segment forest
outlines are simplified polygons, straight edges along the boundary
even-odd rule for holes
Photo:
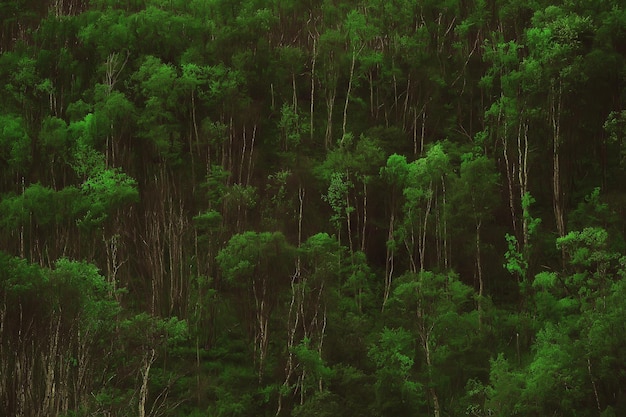
[[[626,4],[616,0],[6,0],[0,2],[0,415],[23,417],[143,417],[518,416],[609,417],[626,415]]]

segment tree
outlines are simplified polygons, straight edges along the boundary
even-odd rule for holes
[[[455,362],[455,358],[461,358],[470,347],[468,344],[478,328],[477,316],[471,307],[474,296],[473,290],[459,281],[453,273],[439,274],[427,271],[416,273],[409,272],[396,280],[397,285],[389,302],[389,318],[410,333],[419,349],[421,361],[419,368],[419,379],[428,397],[428,408],[432,408],[433,415],[440,416],[446,409],[444,400],[455,378],[461,379],[464,385],[466,378],[463,371],[455,366],[449,369],[448,364]],[[412,317],[406,323],[401,317]],[[455,368],[460,371],[462,375],[455,375]]]
[[[411,271],[415,273],[426,269],[426,255],[427,241],[433,209],[440,209],[439,204],[445,205],[445,190],[446,176],[450,169],[448,157],[441,144],[434,144],[425,156],[409,164],[403,192],[405,202],[403,208],[403,219],[401,227],[398,231],[398,236],[406,248]],[[445,242],[447,238],[447,231],[444,226],[440,237]],[[447,253],[443,253],[444,257],[447,258]],[[438,224],[435,230],[439,230]]]
[[[121,308],[114,298],[111,287],[92,264],[59,259],[51,270],[1,253],[2,279],[0,289],[3,301],[0,312],[2,342],[0,348],[2,352],[0,394],[7,411],[15,415],[54,415],[91,407],[92,393],[105,389],[110,381],[105,378],[109,364],[99,361],[103,357],[110,357],[114,350],[113,345],[110,341],[114,338],[115,324]]]
[[[380,334],[379,339],[376,344],[372,345],[369,350],[369,356],[376,367],[376,402],[377,408],[382,415],[395,415],[413,412],[425,403],[423,384],[415,380],[415,342],[410,332],[402,328],[394,329],[384,328]]]
[[[473,220],[475,235],[475,274],[479,282],[478,300],[479,327],[482,323],[482,305],[485,292],[485,284],[483,274],[483,263],[481,253],[481,233],[483,222],[487,222],[499,202],[497,191],[499,177],[492,160],[484,156],[475,156],[471,154],[465,154],[461,163],[459,178],[453,191],[450,205],[459,216],[469,212]]]
[[[281,233],[256,232],[246,232],[233,236],[225,247],[218,253],[216,260],[227,282],[233,291],[234,301],[240,303],[240,309],[254,343],[255,356],[254,361],[258,370],[259,383],[263,379],[269,344],[270,330],[269,326],[272,314],[283,291],[287,288],[293,265],[289,260],[293,258],[294,252]]]

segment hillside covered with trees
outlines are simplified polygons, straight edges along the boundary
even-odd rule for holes
[[[272,416],[626,416],[626,7],[617,0],[10,0],[0,2],[0,410],[0,414],[20,417],[71,416],[207,417]]]

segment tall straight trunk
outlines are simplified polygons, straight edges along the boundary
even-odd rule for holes
[[[232,115],[229,120],[228,139],[229,137],[228,152],[228,156],[227,165],[223,165],[227,171],[233,172],[233,147],[235,132],[235,128],[234,123]],[[227,181],[228,185],[231,185],[233,180],[234,175],[229,175]]]
[[[388,233],[386,248],[386,260],[385,283],[384,290],[382,307],[382,311],[384,311],[385,306],[390,294],[394,270],[394,252],[393,248],[390,244],[394,238],[394,222],[395,218],[393,211],[392,211],[389,222]]]
[[[25,248],[24,225],[23,222],[20,226],[19,239],[19,249],[20,257],[23,259],[25,256]],[[23,175],[21,178],[21,183],[22,195],[24,195],[25,189],[25,179]]]
[[[315,73],[317,57],[317,48],[316,50],[317,42],[317,38],[313,37],[312,63],[311,64],[311,84],[310,97],[311,95],[310,102],[310,136],[311,142],[314,137],[314,105],[315,99],[314,101],[315,93]]]
[[[402,126],[405,127],[407,126],[407,116],[409,112],[410,90],[411,80],[410,73],[407,77],[407,85],[405,93],[405,98],[403,106],[402,121]]]
[[[296,72],[292,73],[292,107],[295,114],[299,113],[298,112],[298,100],[297,95],[296,78],[295,73]]]
[[[4,341],[7,340],[5,335],[7,307],[6,291],[3,291],[2,303],[0,306],[0,404],[8,404],[8,394],[7,390],[8,386],[9,370],[9,355],[5,352]]]
[[[528,124],[520,119],[518,130],[517,144],[518,152],[518,177],[520,193],[520,203],[528,193]],[[522,224],[523,246],[524,250],[529,247],[529,219],[525,212],[526,208],[522,207]]]
[[[352,58],[351,63],[347,91],[344,106],[343,112],[342,135],[342,139],[346,135],[347,129],[346,131],[347,125],[347,113],[349,102],[353,81],[357,54],[356,50],[353,50]]]
[[[481,248],[481,229],[482,221],[477,219],[476,224],[476,261],[477,275],[479,283],[479,290],[477,306],[478,314],[478,319],[479,331],[482,330],[483,302],[484,288],[484,284],[482,268],[481,253],[480,246]]]
[[[404,244],[408,254],[409,262],[410,272],[417,273],[418,271],[417,265],[415,257],[415,231],[413,227],[410,228],[410,237],[404,237]]]
[[[447,204],[446,190],[445,181],[445,177],[443,174],[441,178],[442,188],[442,192],[443,212],[442,217],[443,239],[443,243],[444,265],[444,269],[447,270],[449,265],[448,243],[447,228],[447,218],[446,214]]]
[[[42,352],[41,356],[42,364],[44,368],[44,377],[45,389],[43,395],[43,399],[42,412],[48,415],[55,415],[55,409],[57,385],[56,376],[59,340],[60,327],[61,323],[61,313],[60,311],[51,318],[48,336],[48,352]]]
[[[322,321],[322,325],[319,334],[319,338],[317,350],[320,359],[322,359],[322,351],[326,328],[327,322],[327,310],[325,305],[324,307]],[[321,375],[318,380],[318,389],[320,393],[323,392],[323,381]],[[323,282],[319,293],[320,297],[323,290]],[[319,305],[319,296],[318,298],[318,307]]]
[[[192,107],[191,112],[193,128],[193,136],[191,133],[189,136],[189,151],[191,159],[191,169],[192,189],[192,193],[195,195],[196,184],[195,163],[194,159],[193,142],[192,138],[195,138],[196,146],[199,147],[199,141],[200,143],[197,121],[196,113],[195,96],[195,92],[196,91],[192,90],[191,97]],[[197,155],[200,156],[201,154],[197,148]]]
[[[505,166],[507,178],[507,183],[509,208],[511,215],[512,227],[515,235],[517,232],[517,217],[514,199],[515,194],[513,182],[513,173],[514,169],[509,158],[508,147],[508,124],[505,118],[503,125],[503,131],[501,139],[503,147],[503,157],[505,162]],[[502,111],[500,111],[498,118],[498,124],[499,126],[502,118]]]
[[[148,388],[149,376],[151,367],[155,360],[156,352],[153,347],[150,351],[145,353],[144,356],[141,371],[142,379],[142,383],[140,389],[139,395],[138,414],[139,417],[146,417],[146,405],[148,394]]]
[[[367,179],[363,177],[363,217],[362,221],[361,240],[360,251],[365,253],[366,242],[366,238],[367,218],[368,214],[367,209],[367,203],[368,203],[367,199],[368,195],[367,190]]]
[[[419,307],[418,310],[418,320],[420,320],[419,332],[426,361],[429,384],[433,381],[430,381],[432,372],[433,363],[430,342],[432,327],[428,328],[426,323],[424,321],[423,313]],[[428,391],[430,395],[433,406],[433,413],[434,417],[440,417],[440,405],[437,393],[434,387],[430,387]]]
[[[299,296],[305,285],[301,281],[303,278],[301,274],[301,259],[298,254],[296,261],[295,271],[291,279],[291,298],[288,311],[287,322],[288,326],[287,333],[287,360],[285,366],[285,378],[282,385],[283,390],[279,390],[277,410],[275,415],[279,416],[283,407],[283,394],[289,391],[290,382],[295,369],[293,349],[295,345],[295,336],[301,317],[300,312],[303,307],[303,296]],[[300,187],[298,192],[299,198],[298,233],[298,248],[300,248],[302,241],[302,232],[303,206],[305,193],[304,188]],[[301,288],[297,288],[297,283],[299,283]]]
[[[426,105],[423,106],[422,113],[421,133],[420,140],[420,156],[424,155],[425,137],[426,116]]]
[[[558,80],[558,88],[552,87],[551,110],[550,114],[553,133],[553,176],[552,180],[553,190],[553,207],[557,230],[560,237],[564,237],[565,233],[564,206],[561,175],[561,158],[560,154],[561,138],[560,125],[562,98],[562,89],[561,82]]]
[[[247,143],[247,135],[246,126],[244,122],[242,136],[243,142],[240,160],[239,166],[238,177],[238,182],[239,184],[243,184],[242,178],[243,172],[244,163],[245,159]]]
[[[392,75],[393,84],[394,96],[394,105],[395,115],[397,119],[398,117],[398,99],[399,101],[398,92],[397,79],[394,71]],[[392,67],[394,67],[394,62],[392,58]]]
[[[427,204],[423,219],[421,226],[420,235],[418,244],[418,248],[420,264],[420,271],[425,271],[425,256],[426,244],[427,230],[428,220],[432,206],[434,192],[433,187],[432,180],[429,187],[429,195],[427,200]]]
[[[270,307],[267,302],[267,285],[266,278],[262,277],[260,278],[253,278],[252,285],[252,289],[255,301],[255,314],[256,318],[255,333],[255,361],[258,367],[258,380],[260,384],[263,378],[265,361],[266,357],[269,338],[269,323]]]
[[[278,399],[277,410],[275,415],[279,416],[282,410],[284,393],[288,392],[292,375],[294,371],[294,358],[293,349],[295,345],[295,336],[299,321],[300,316],[299,311],[299,306],[295,304],[300,302],[297,292],[296,284],[300,279],[300,259],[297,259],[296,264],[296,270],[293,275],[291,281],[291,297],[287,319],[288,323],[287,336],[287,358],[284,371],[285,371],[285,378],[283,382],[282,387],[278,394]]]
[[[246,186],[249,186],[250,184],[253,168],[253,157],[257,131],[257,123],[255,122],[253,126],[253,128],[251,138],[250,149],[249,153],[247,171]]]
[[[598,392],[597,384],[595,379],[593,376],[592,370],[591,361],[589,357],[587,357],[587,367],[588,373],[592,386],[597,409],[600,415],[602,415],[602,409],[600,400]]]
[[[350,210],[349,212],[350,206],[350,204],[349,193],[346,193],[346,218],[347,234],[348,236],[350,253],[353,254],[354,252],[354,248],[352,236],[351,215]],[[346,178],[348,178],[348,174],[346,172]]]
[[[329,150],[330,146],[331,148],[332,138],[333,114],[336,94],[336,87],[331,87],[331,91],[327,92],[326,100],[327,104],[327,118],[325,138],[325,149]]]
[[[79,409],[84,403],[85,399],[88,395],[87,391],[88,383],[89,368],[91,356],[89,351],[92,339],[92,336],[89,330],[81,330],[79,326],[76,336],[77,362],[77,368],[76,372],[74,393],[75,397],[75,409]]]
[[[369,73],[368,71],[369,90],[370,112],[370,116],[375,120],[377,119],[375,110],[374,99],[374,94],[373,75],[373,71],[370,69]]]

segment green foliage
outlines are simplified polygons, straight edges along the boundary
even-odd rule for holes
[[[0,115],[0,126],[2,126],[0,133],[0,158],[14,170],[20,171],[26,169],[31,160],[31,154],[30,150],[31,144],[31,140],[27,132],[22,118],[6,114]]]
[[[530,213],[530,206],[537,201],[527,192],[522,196],[522,200],[521,202],[523,213],[522,215],[524,220],[527,224],[527,232],[529,236],[533,236],[541,222],[541,218],[534,218]]]
[[[43,121],[40,133],[40,140],[42,145],[46,151],[61,156],[62,160],[68,161],[69,155],[67,154],[70,143],[70,139],[68,133],[68,127],[64,120],[54,117],[48,117]]]
[[[221,225],[223,217],[218,211],[214,210],[209,210],[209,211],[197,215],[193,217],[194,222],[200,230],[215,230]]]
[[[522,253],[517,250],[518,242],[515,236],[511,235],[507,233],[505,236],[507,243],[508,248],[505,254],[506,263],[504,265],[508,272],[519,277],[518,279],[523,280],[525,279],[528,266],[527,260],[524,257]]]
[[[81,176],[86,176],[94,174],[103,169],[105,165],[104,156],[101,152],[97,150],[108,131],[108,127],[104,118],[100,114],[88,113],[82,120],[70,123],[68,128],[73,144],[74,142],[71,166],[77,174]]]
[[[313,377],[313,379],[309,378],[313,386],[300,388],[306,391],[318,385],[320,381],[325,382],[329,380],[333,375],[332,369],[325,365],[318,350],[312,348],[310,339],[306,338],[293,348],[293,352],[299,363],[303,368],[304,372],[308,375]]]
[[[285,151],[297,149],[304,135],[308,133],[309,125],[306,124],[304,119],[294,110],[292,106],[285,104],[281,108],[281,117],[278,126],[281,130],[282,134],[282,146]]]
[[[135,0],[51,1],[18,0],[0,3],[0,402],[7,415],[331,416],[338,415],[610,416],[626,414],[624,355],[625,334],[624,175],[626,114],[623,107],[626,54],[626,9],[619,1],[381,1]]]
[[[369,356],[377,368],[376,382],[376,389],[377,409],[384,414],[389,414],[407,411],[416,407],[423,401],[423,385],[414,380],[414,367],[415,348],[413,344],[413,338],[409,332],[403,329],[394,329],[384,328],[380,335],[379,341],[369,349]]]
[[[487,389],[487,400],[485,406],[487,412],[491,411],[503,415],[508,415],[512,416],[521,414],[522,410],[520,408],[519,401],[524,383],[523,376],[519,373],[512,371],[508,360],[500,353],[496,358],[491,361],[490,380],[490,385]]]
[[[85,197],[87,202],[87,211],[84,217],[78,221],[79,226],[87,228],[95,227],[102,224],[111,213],[125,205],[138,201],[139,197],[136,181],[119,170],[115,169],[107,169],[90,176],[81,186],[81,191]]]
[[[343,412],[346,408],[341,405],[341,399],[336,395],[328,391],[324,391],[320,393],[317,393],[311,398],[303,404],[295,407],[294,408],[291,414],[292,417],[316,417],[320,416],[329,417],[335,416]]]
[[[390,185],[397,186],[403,189],[403,185],[408,172],[408,166],[406,157],[401,155],[394,154],[389,157],[387,161],[386,166],[380,169],[380,174]]]
[[[232,236],[225,248],[221,250],[216,259],[227,280],[234,285],[245,285],[245,281],[239,281],[248,278],[255,278],[255,275],[268,274],[261,278],[280,280],[281,278],[274,267],[280,266],[285,271],[290,270],[288,259],[293,256],[293,249],[286,241],[284,235],[278,232],[273,233],[265,232],[259,233],[249,232]]]
[[[0,203],[0,211],[3,219],[0,223],[5,229],[15,229],[25,225],[32,221],[37,225],[43,227],[57,226],[64,223],[76,221],[78,216],[82,215],[85,204],[79,189],[71,186],[55,192],[52,188],[43,186],[39,183],[35,183],[28,186],[20,196],[9,195],[4,197]]]
[[[349,206],[347,202],[347,196],[349,189],[353,187],[353,183],[346,179],[345,173],[335,172],[331,174],[331,176],[327,194],[323,195],[322,199],[326,201],[331,207],[334,213],[331,217],[330,221],[338,228],[343,219],[353,211],[353,207]]]

